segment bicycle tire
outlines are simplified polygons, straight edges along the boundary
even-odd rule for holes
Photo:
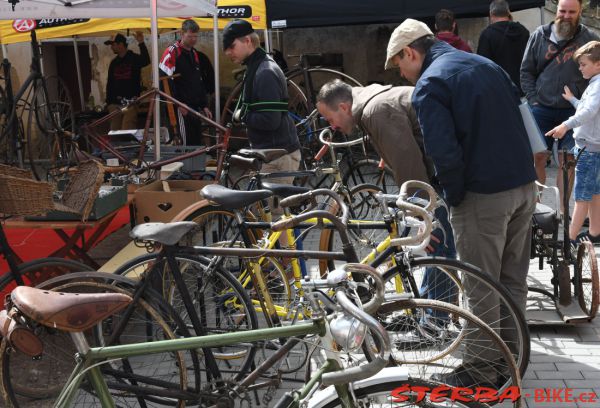
[[[575,290],[579,305],[591,321],[597,314],[600,301],[600,281],[596,256],[594,247],[592,243],[584,241],[579,244],[575,266],[575,278],[574,282],[576,286]]]
[[[28,286],[36,286],[48,279],[68,273],[87,271],[93,270],[90,266],[73,260],[61,258],[48,257],[29,261],[19,264],[17,272],[22,278]],[[11,291],[16,285],[13,275],[9,271],[0,278],[0,292],[6,292]]]
[[[493,328],[499,332],[513,354],[521,375],[524,375],[529,362],[530,350],[530,336],[526,321],[507,289],[491,279],[476,267],[458,260],[438,257],[423,257],[409,259],[409,276],[415,282],[398,282],[400,267],[395,266],[383,273],[383,277],[386,282],[386,291],[394,293],[403,290],[397,287],[398,283],[404,286],[416,285],[420,292],[415,296],[422,297],[434,297],[438,299],[457,303],[467,310],[475,310],[475,314],[480,317]],[[463,286],[468,281],[471,289],[479,291],[483,297],[490,296],[497,296],[499,302],[502,306],[502,315],[489,323],[486,319],[489,314],[487,310],[480,310],[477,304],[470,303]],[[429,283],[439,287],[426,287],[427,293],[422,293],[425,289],[423,283],[428,268],[434,268],[445,276],[435,275]],[[449,279],[455,283],[456,289],[448,285],[445,279]],[[458,289],[458,294],[454,291]]]
[[[44,342],[44,356],[53,364],[44,366],[42,360],[33,360],[28,357],[20,356],[9,347],[5,340],[0,347],[1,357],[3,393],[9,406],[17,407],[25,405],[32,397],[36,400],[36,405],[47,404],[57,397],[75,366],[75,349],[71,344],[68,333],[43,327],[37,329]],[[119,406],[140,406],[142,400],[146,406],[170,406],[185,407],[185,399],[177,399],[153,398],[151,389],[153,381],[160,380],[179,385],[180,390],[188,387],[185,352],[169,352],[144,356],[144,360],[136,358],[113,360],[102,367],[103,376],[112,376],[114,382],[108,381],[109,389]],[[148,341],[148,335],[160,339],[168,338],[173,339],[178,337],[169,324],[161,317],[159,312],[141,298],[136,305],[137,309],[128,321],[126,336],[121,336],[121,340]],[[57,286],[53,290],[66,291],[75,293],[98,292],[115,292],[133,295],[127,290],[118,286],[94,282],[73,282]],[[91,407],[100,405],[92,391],[84,380],[81,391],[73,402],[72,406]],[[120,314],[117,314],[106,320],[88,335],[90,343],[98,345],[98,340],[104,336]],[[125,381],[131,374],[137,377],[129,386],[135,390],[137,385],[144,382],[144,378],[150,378],[145,384],[145,393],[142,398],[139,391],[128,391]],[[114,367],[120,364],[127,367],[123,372]],[[116,390],[112,390],[109,385],[114,383],[120,385]],[[38,388],[31,385],[37,380],[42,380]],[[15,379],[17,368],[22,374]]]
[[[366,401],[372,404],[363,406],[388,407],[401,407],[440,408],[444,407],[451,408],[486,408],[490,405],[476,401],[469,397],[466,397],[464,402],[458,401],[453,402],[447,401],[440,403],[431,402],[431,398],[428,394],[442,384],[433,381],[419,378],[407,377],[393,378],[393,376],[388,376],[392,378],[383,378],[381,382],[367,381],[363,385],[361,382],[353,383],[353,391],[356,397],[360,401]],[[331,401],[338,396],[331,389],[327,389],[315,395],[308,403],[308,408],[333,408],[342,406],[340,400]],[[407,398],[408,401],[394,402],[392,396],[398,396],[398,391],[403,385],[408,390],[400,395]],[[417,389],[423,394],[420,399]]]
[[[372,159],[361,159],[350,167],[346,169],[342,178],[345,185],[346,185],[350,188],[362,184],[374,184],[381,188],[385,194],[398,194],[400,190],[399,186],[396,184],[392,170],[385,164],[382,170],[379,166],[379,161]]]
[[[258,320],[252,302],[244,289],[233,275],[223,268],[214,268],[207,270],[210,260],[203,257],[194,257],[183,255],[176,255],[175,260],[180,263],[179,268],[189,292],[193,297],[194,306],[206,334],[217,334],[234,331],[258,329]],[[248,372],[253,362],[256,351],[256,345],[251,343],[240,345],[233,345],[221,348],[213,352],[217,361],[221,363],[221,378],[225,380],[238,381]],[[188,310],[184,307],[176,286],[173,282],[169,268],[160,266],[161,277],[151,276],[155,288],[160,288],[160,292],[165,300],[181,317],[188,326],[193,335],[199,335],[194,333]],[[138,257],[123,265],[114,274],[129,277],[139,277],[153,267],[159,254],[147,254]],[[201,371],[209,373],[204,366]],[[212,378],[206,377],[207,383]],[[228,378],[223,373],[230,375]]]

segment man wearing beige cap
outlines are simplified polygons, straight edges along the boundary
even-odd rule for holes
[[[519,92],[505,72],[497,65],[484,57],[458,51],[449,45],[436,39],[424,23],[407,18],[392,34],[387,49],[386,68],[398,67],[403,77],[415,84],[412,101],[423,133],[425,152],[433,161],[437,178],[451,207],[451,223],[455,233],[456,245],[460,259],[479,267],[495,281],[500,283],[509,291],[520,308],[524,311],[527,292],[526,279],[529,265],[531,221],[536,199],[535,174],[532,153],[519,109]],[[504,379],[480,365],[483,357],[494,359],[494,353],[491,349],[485,356],[469,353],[464,357],[463,364],[452,373],[442,376],[441,380],[452,385],[470,386],[481,380],[493,386]],[[500,310],[496,296],[471,290],[467,281],[465,287],[475,314],[487,322],[500,322]],[[474,343],[466,341],[466,351],[473,351]]]

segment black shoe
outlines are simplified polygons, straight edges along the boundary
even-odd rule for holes
[[[596,235],[596,236],[590,234],[588,230],[579,234],[576,239],[576,242],[589,241],[594,244],[599,244],[600,242],[600,235]]]

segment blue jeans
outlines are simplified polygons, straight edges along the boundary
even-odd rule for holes
[[[542,133],[544,134],[562,123],[575,113],[575,108],[553,108],[540,105],[531,106],[533,115]],[[573,137],[573,131],[569,130],[562,139],[558,139],[558,150],[572,150],[575,145]],[[553,145],[555,143],[555,139],[551,137],[545,137],[549,152],[552,151]]]
[[[576,201],[592,201],[594,195],[600,195],[600,152],[589,152],[586,150],[581,153],[577,162],[575,172],[575,178],[574,195]],[[581,149],[575,147],[575,154],[577,155]]]
[[[437,268],[426,268],[420,290],[421,297],[429,299],[437,300],[450,303],[454,303],[458,290],[454,282],[445,272],[441,271]],[[449,219],[449,216],[446,208],[440,207],[435,210],[435,218],[441,223],[441,228],[433,232],[435,236],[444,240],[440,243],[435,245],[429,244],[434,247],[434,251],[429,255],[456,259],[457,254],[455,244],[453,232]],[[448,320],[447,313],[435,311],[431,313],[432,317],[439,319]]]

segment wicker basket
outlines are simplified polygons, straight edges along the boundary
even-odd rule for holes
[[[37,181],[28,178],[16,177],[0,174],[0,212],[4,215],[34,215],[43,214],[54,207],[53,196],[53,187],[50,183]]]
[[[63,194],[60,204],[55,208],[64,211],[70,209],[82,215],[82,221],[86,221],[93,207],[94,203],[104,179],[104,168],[101,163],[94,161],[87,161],[79,165],[76,171],[72,174]]]
[[[34,177],[33,176],[30,170],[27,170],[15,167],[2,164],[0,164],[0,175],[4,175],[16,177],[32,179]]]

